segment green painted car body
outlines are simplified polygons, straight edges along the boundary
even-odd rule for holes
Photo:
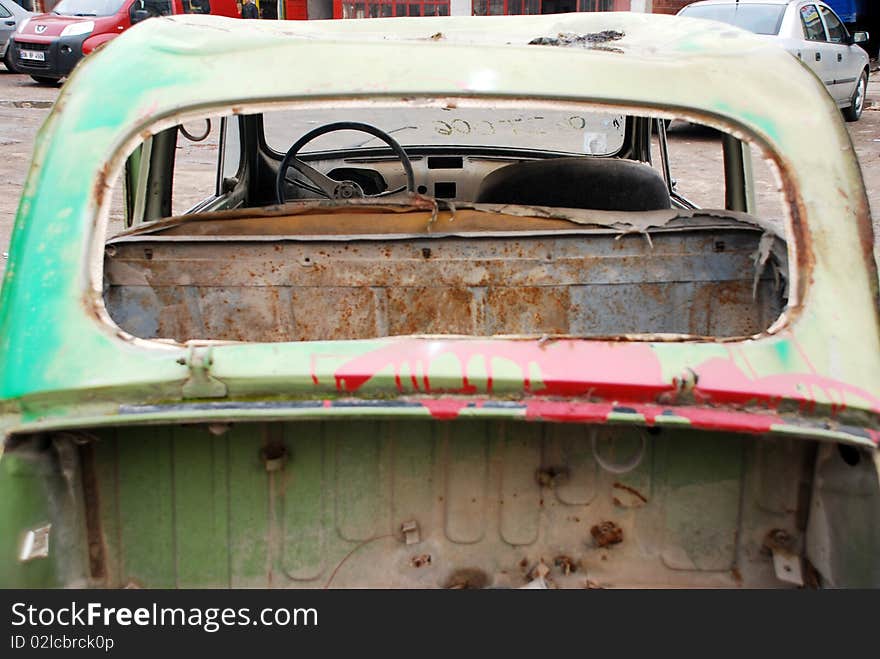
[[[0,586],[441,586],[522,585],[548,566],[560,585],[764,585],[774,582],[774,561],[791,553],[808,559],[813,580],[832,585],[880,584],[876,455],[880,434],[880,308],[868,202],[850,140],[823,86],[787,53],[735,29],[698,21],[628,14],[583,14],[566,16],[332,21],[243,25],[209,17],[156,19],[130,30],[76,69],[41,131],[20,205],[0,301],[0,428],[6,440],[0,466]],[[761,147],[778,168],[788,209],[789,297],[784,313],[765,332],[738,339],[644,335],[600,339],[572,337],[406,336],[356,340],[265,343],[193,341],[188,344],[135,338],[112,322],[103,300],[101,260],[111,185],[142,138],[191,116],[240,113],[284,101],[336,102],[375,97],[403,103],[408,99],[532,99],[646,109],[723,128]],[[640,451],[640,465],[621,475],[602,466],[595,433],[611,432]],[[607,47],[557,48],[528,45],[534,38],[608,31],[624,34]],[[20,561],[22,535],[51,523],[49,557]],[[623,530],[623,543],[603,539],[604,522]]]

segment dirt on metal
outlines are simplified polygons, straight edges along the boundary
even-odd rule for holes
[[[593,526],[590,531],[595,543],[598,547],[603,548],[623,542],[623,530],[614,521],[605,521]]]

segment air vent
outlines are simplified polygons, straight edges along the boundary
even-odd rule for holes
[[[428,169],[463,169],[463,158],[458,156],[434,156],[428,158]]]

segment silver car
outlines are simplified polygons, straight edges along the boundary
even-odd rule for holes
[[[811,68],[823,82],[848,121],[858,121],[863,110],[869,72],[869,56],[858,44],[867,42],[869,34],[865,32],[856,32],[851,35],[834,11],[825,3],[813,0],[707,0],[694,3],[683,8],[677,15],[721,21],[772,38]]]
[[[15,71],[12,60],[11,53],[9,46],[11,37],[18,27],[24,23],[33,13],[23,8],[13,0],[0,0],[0,57],[8,70]]]

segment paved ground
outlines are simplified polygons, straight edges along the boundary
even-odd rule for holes
[[[37,130],[47,116],[58,93],[58,88],[40,86],[25,75],[11,74],[0,64],[0,253],[0,274],[5,267],[6,254],[19,199],[27,172]],[[723,207],[723,190],[717,184],[722,169],[720,143],[713,132],[686,124],[674,123],[670,132],[670,149],[673,175],[679,182],[680,191],[699,205]],[[860,161],[871,205],[876,239],[880,244],[880,73],[874,72],[875,77],[869,85],[868,106],[861,121],[847,125]],[[200,190],[212,189],[216,157],[217,133],[216,126],[206,141],[185,144],[178,155],[180,167],[186,172],[186,183],[176,189],[174,209],[177,213],[205,196]],[[763,165],[758,165],[756,172],[760,212],[769,217],[779,217],[778,197],[775,182]],[[119,217],[121,196],[118,189],[111,217]],[[204,125],[191,126],[192,133],[203,132]]]

